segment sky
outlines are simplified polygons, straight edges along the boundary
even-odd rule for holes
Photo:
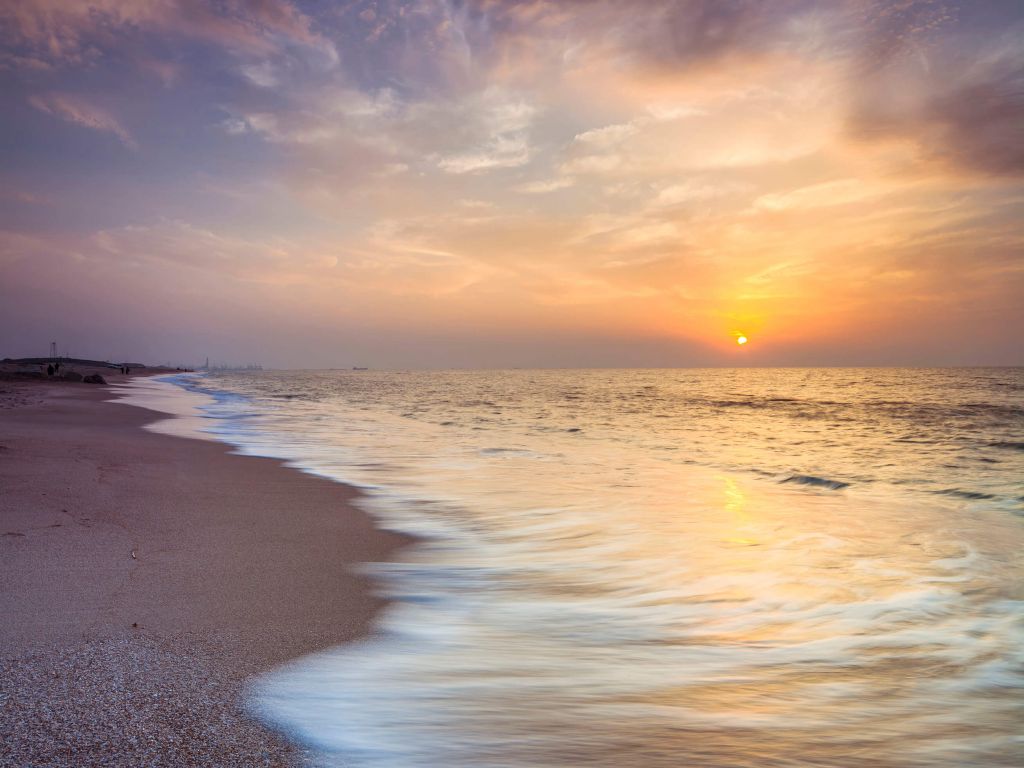
[[[70,355],[180,364],[257,362],[269,367],[510,367],[766,365],[1024,365],[1024,4],[1014,1],[810,0],[317,0],[13,0],[0,8],[0,356],[43,355],[52,339]]]

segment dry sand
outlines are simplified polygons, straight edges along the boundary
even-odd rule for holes
[[[141,429],[156,413],[110,402],[107,387],[74,383],[0,381],[0,433],[0,766],[242,766],[299,764],[300,752],[244,715],[242,693],[247,680],[277,663],[366,634],[382,603],[352,565],[384,558],[408,540],[379,530],[352,503],[356,490],[299,473],[272,460],[232,455],[220,444],[154,434]]]

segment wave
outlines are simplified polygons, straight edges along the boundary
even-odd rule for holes
[[[1024,442],[1016,441],[997,441],[986,444],[990,447],[1012,450],[1024,451]]]
[[[851,483],[808,475],[792,475],[779,482],[783,484],[788,483],[795,483],[812,486],[825,488],[833,490],[839,490],[850,486]]]
[[[953,488],[936,491],[936,493],[944,495],[955,496],[961,498],[972,500],[989,500],[999,498],[995,495],[986,493]]]
[[[570,372],[545,389],[501,375],[410,375],[398,386],[391,375],[260,374],[223,376],[212,383],[245,387],[251,402],[214,404],[211,414],[259,411],[254,420],[219,424],[216,434],[245,453],[277,455],[294,466],[370,489],[360,502],[386,526],[421,536],[422,543],[395,563],[377,563],[363,570],[392,601],[373,640],[300,660],[254,687],[253,711],[301,741],[323,766],[595,765],[755,765],[802,752],[822,764],[851,766],[847,744],[867,745],[858,765],[939,766],[943,764],[1010,765],[1016,700],[1002,694],[1019,686],[1017,605],[1001,598],[1012,588],[1012,553],[1020,550],[1019,520],[986,515],[993,502],[969,502],[993,527],[976,543],[973,516],[960,533],[960,501],[909,503],[903,487],[887,491],[885,482],[973,499],[964,488],[1003,488],[1022,454],[1000,450],[999,463],[980,472],[971,462],[990,441],[1019,436],[1015,422],[985,430],[975,424],[878,420],[876,409],[860,405],[837,410],[858,417],[855,431],[800,426],[793,414],[820,409],[801,400],[728,401],[732,407],[673,406],[670,425],[608,393],[604,377],[591,382],[584,405],[560,407],[564,386],[595,375]],[[273,395],[291,394],[301,382],[324,401],[314,408]],[[956,741],[941,732],[941,722],[961,719]],[[908,671],[927,670],[919,686],[902,686]],[[928,438],[920,446],[892,443],[895,436]],[[675,532],[687,536],[687,558],[679,558]],[[748,467],[766,478],[745,480],[732,471]],[[716,472],[681,472],[682,463],[713,467]],[[810,493],[778,488],[776,483],[797,483]],[[704,391],[727,389],[713,380]],[[506,415],[491,419],[496,402]],[[707,734],[695,745],[687,734]]]

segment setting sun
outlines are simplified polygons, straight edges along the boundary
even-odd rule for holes
[[[743,335],[739,335],[736,340],[738,345],[745,345],[748,341],[747,337]]]

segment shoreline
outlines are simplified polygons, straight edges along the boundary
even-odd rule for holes
[[[0,729],[10,736],[0,746],[0,765],[296,765],[303,751],[246,714],[244,692],[251,679],[290,659],[367,636],[386,602],[352,566],[385,559],[413,539],[377,528],[371,518],[351,504],[361,493],[353,487],[302,473],[273,459],[236,455],[225,443],[159,434],[142,428],[166,415],[137,406],[117,403],[107,386],[4,382],[0,415],[0,574],[1,648]]]

